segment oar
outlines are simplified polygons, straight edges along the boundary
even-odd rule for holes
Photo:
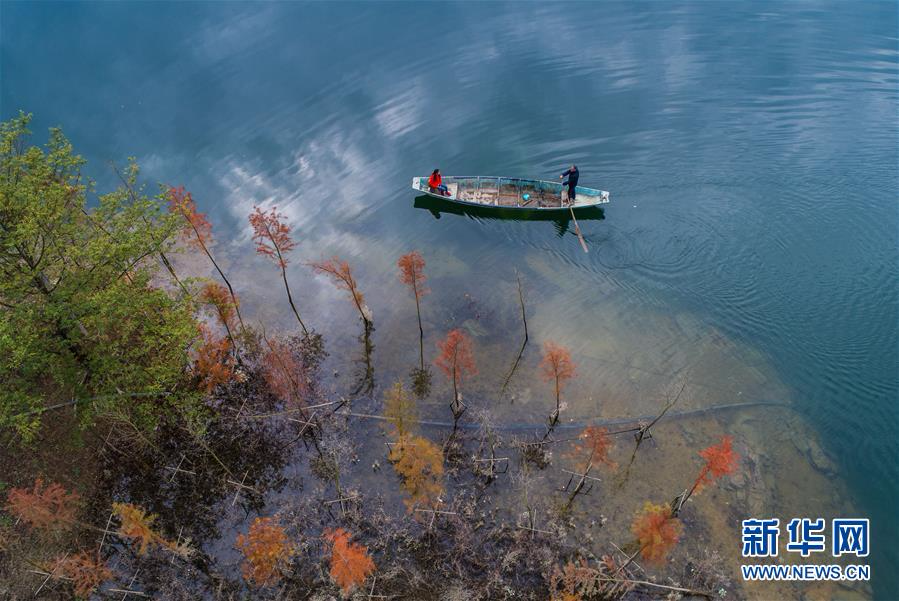
[[[573,203],[569,201],[569,208],[571,215],[575,228],[576,233],[580,243],[585,253],[588,253],[589,251],[584,238],[581,232],[573,210]]]

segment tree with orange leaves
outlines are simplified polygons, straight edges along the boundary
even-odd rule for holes
[[[296,243],[290,236],[290,227],[285,221],[285,215],[278,213],[276,207],[272,207],[268,212],[262,211],[258,206],[254,206],[254,210],[249,216],[249,221],[253,231],[253,239],[256,244],[257,253],[270,258],[276,262],[281,269],[282,277],[288,297],[289,303],[304,333],[308,335],[309,333],[294,303],[286,274],[286,266],[288,262],[286,255],[296,247]]]
[[[454,418],[454,434],[459,419],[465,410],[465,406],[462,402],[459,389],[463,376],[467,375],[472,376],[476,375],[478,371],[473,358],[470,339],[460,329],[453,329],[447,335],[445,339],[437,345],[440,353],[434,363],[451,379],[453,387],[453,400],[451,406]]]
[[[233,329],[234,324],[233,322],[237,306],[236,303],[236,298],[231,296],[225,287],[219,284],[212,282],[207,282],[200,291],[200,300],[209,305],[214,309],[220,322],[225,329],[233,347],[234,346]]]
[[[136,505],[128,503],[112,503],[113,512],[118,516],[120,523],[118,532],[122,537],[133,540],[138,546],[137,554],[141,555],[145,554],[151,545],[155,544],[186,557],[190,551],[187,546],[169,541],[153,529],[156,516],[148,513],[142,508]]]
[[[341,528],[324,532],[324,538],[332,544],[330,575],[334,581],[341,589],[344,596],[348,595],[357,587],[362,584],[375,569],[375,565],[368,552],[368,548],[360,544],[351,542],[349,532]]]
[[[663,505],[646,502],[643,508],[636,516],[632,524],[631,529],[640,546],[638,551],[645,560],[656,563],[663,562],[669,551],[677,544],[682,530],[682,526],[679,520],[671,515],[670,507]],[[627,565],[623,564],[619,571]]]
[[[740,456],[732,449],[732,436],[724,435],[718,443],[699,451],[699,455],[704,459],[704,463],[691,489],[683,498],[681,505],[694,493],[724,476],[734,472]]]
[[[577,484],[571,489],[565,509],[570,508],[574,500],[587,483],[590,472],[596,463],[601,463],[614,468],[615,464],[609,457],[609,453],[614,444],[606,428],[592,425],[585,428],[579,437],[579,442],[575,445],[574,454],[577,459],[582,462],[582,467],[578,466],[579,474],[572,474],[566,487],[570,488],[575,476],[580,476]]]
[[[37,478],[32,489],[20,488],[11,488],[8,494],[6,510],[19,519],[38,529],[48,530],[68,527],[74,524],[80,496],[75,492],[69,492],[58,483],[45,484],[42,478]]]
[[[231,346],[227,337],[218,338],[205,326],[201,324],[199,328],[200,332],[200,342],[196,352],[195,371],[201,386],[207,393],[211,393],[217,386],[229,382],[234,374],[234,359],[230,351]]]
[[[391,449],[389,458],[394,464],[395,471],[403,478],[403,488],[411,497],[404,501],[410,511],[417,505],[422,504],[430,507],[435,505],[439,497],[443,492],[443,454],[440,447],[426,438],[414,435],[401,437]]]
[[[262,360],[263,376],[271,391],[291,408],[298,411],[305,418],[305,413],[303,409],[308,391],[305,368],[301,359],[295,354],[287,343],[276,339],[270,340],[264,337],[268,349],[263,355]]]
[[[554,381],[555,385],[556,407],[551,417],[550,422],[551,427],[558,423],[561,407],[560,395],[562,389],[569,379],[575,375],[575,367],[568,349],[548,340],[544,345],[544,353],[540,366],[543,371],[544,381]]]
[[[332,259],[309,263],[309,266],[317,273],[329,276],[338,288],[348,292],[352,301],[357,309],[361,318],[367,327],[371,325],[372,321],[371,310],[366,306],[363,294],[359,289],[358,285],[352,274],[352,271],[348,263],[335,256]]]
[[[96,553],[82,551],[77,554],[58,557],[49,565],[43,567],[51,576],[69,579],[72,583],[76,595],[81,598],[88,598],[94,590],[104,582],[112,578],[113,574],[104,561]]]
[[[191,194],[185,191],[183,186],[175,187],[169,186],[166,195],[168,199],[170,212],[180,215],[186,222],[182,230],[182,236],[190,245],[200,248],[210,261],[226,285],[232,300],[233,307],[242,329],[244,328],[242,317],[240,313],[238,300],[231,284],[209,250],[209,245],[212,239],[211,225],[204,213],[199,212]]]
[[[402,283],[408,286],[412,289],[416,305],[418,324],[420,332],[420,370],[425,371],[423,351],[423,331],[420,308],[420,299],[430,291],[425,286],[426,277],[424,273],[425,261],[421,255],[416,249],[410,252],[401,256],[397,264],[399,268],[400,272],[399,276]]]
[[[286,565],[293,553],[293,549],[285,530],[274,517],[256,517],[247,534],[237,535],[236,546],[243,554],[245,558],[242,569],[244,578],[260,586],[265,586],[271,582]]]

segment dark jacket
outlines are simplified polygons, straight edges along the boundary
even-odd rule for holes
[[[570,187],[576,187],[578,182],[579,176],[579,172],[577,168],[570,168],[561,174],[563,177],[568,175],[568,180],[562,183],[566,184]]]

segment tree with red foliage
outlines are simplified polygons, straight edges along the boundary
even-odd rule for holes
[[[732,449],[732,437],[725,434],[717,445],[712,445],[700,451],[700,456],[704,459],[704,463],[692,487],[683,500],[682,505],[692,494],[726,475],[731,474],[735,471],[740,456]]]
[[[227,337],[218,338],[205,326],[201,324],[199,328],[200,334],[200,343],[196,351],[195,372],[200,382],[201,387],[208,393],[212,392],[216,386],[229,382],[234,375],[235,362],[231,352],[231,345]]]
[[[118,516],[120,523],[118,534],[125,538],[130,539],[138,545],[137,554],[145,555],[150,546],[154,544],[185,557],[190,554],[190,549],[185,545],[170,541],[154,530],[154,523],[157,516],[146,512],[142,507],[129,503],[112,503],[113,512]]]
[[[550,419],[551,426],[555,425],[559,418],[561,407],[560,395],[562,389],[569,379],[575,375],[575,365],[572,361],[569,350],[548,340],[544,345],[544,353],[540,366],[543,371],[544,381],[554,381],[555,385],[556,407]]]
[[[601,463],[614,468],[615,464],[609,457],[609,453],[614,444],[606,428],[592,425],[585,428],[579,437],[579,441],[574,448],[574,456],[582,463],[578,467],[579,474],[572,474],[566,487],[571,487],[575,476],[579,476],[579,480],[571,490],[565,509],[569,509],[574,500],[587,483],[590,472],[596,463]]]
[[[363,322],[368,326],[372,323],[371,312],[365,304],[364,296],[360,290],[348,263],[335,256],[331,259],[314,262],[308,264],[316,273],[329,276],[338,288],[348,292],[352,301],[357,309]]]
[[[37,478],[32,489],[22,488],[11,488],[8,494],[6,510],[19,519],[38,529],[48,530],[71,527],[75,522],[75,518],[78,507],[79,495],[75,492],[69,492],[58,483],[45,484],[42,478]]]
[[[464,375],[473,376],[479,373],[473,358],[470,339],[460,329],[453,329],[447,335],[445,339],[438,344],[440,354],[434,362],[453,383],[453,400],[451,407],[454,418],[454,431],[455,433],[458,420],[464,412],[465,408],[458,390]]]
[[[293,549],[285,530],[278,522],[276,518],[270,517],[256,517],[247,534],[237,535],[236,546],[243,554],[245,558],[242,569],[242,574],[247,581],[251,581],[260,586],[267,586],[286,565],[293,553]]]
[[[286,266],[288,262],[286,255],[296,247],[296,243],[290,236],[290,226],[284,221],[285,215],[278,213],[275,206],[267,212],[261,210],[258,206],[254,206],[254,210],[249,216],[249,221],[253,231],[253,239],[256,244],[256,252],[272,259],[277,263],[281,270],[283,281],[287,292],[289,303],[304,333],[308,335],[308,331],[294,303],[286,274]]]
[[[208,282],[203,287],[200,294],[200,301],[208,304],[213,307],[220,322],[226,330],[230,342],[234,347],[233,328],[234,324],[233,322],[236,309],[235,298],[231,297],[227,289],[219,284],[212,282]]]
[[[341,528],[325,531],[324,538],[333,544],[330,562],[330,573],[332,578],[340,587],[344,596],[348,595],[357,587],[362,584],[375,569],[375,565],[368,552],[367,547],[350,541],[350,533]]]
[[[641,546],[638,551],[645,560],[656,563],[662,563],[669,552],[678,541],[682,530],[682,526],[679,520],[671,515],[671,511],[668,506],[647,502],[641,511],[637,514],[631,527],[632,532]],[[628,564],[623,564],[619,571],[624,568]]]
[[[420,309],[420,299],[430,291],[425,286],[426,277],[424,273],[425,261],[421,255],[416,249],[410,252],[401,256],[397,264],[399,268],[400,272],[399,276],[402,283],[408,286],[412,289],[416,304],[418,323],[420,334],[420,370],[425,370],[423,351],[423,330]]]
[[[67,554],[56,558],[50,565],[45,566],[45,570],[54,577],[61,577],[71,580],[76,595],[81,598],[88,598],[94,590],[104,582],[112,578],[113,574],[106,564],[97,554],[86,551],[82,551],[73,556]]]
[[[292,409],[298,411],[306,418],[303,409],[308,391],[305,369],[302,361],[292,350],[288,344],[277,339],[269,340],[266,336],[265,340],[268,350],[262,355],[262,366],[263,376],[272,392]]]
[[[200,248],[211,262],[226,285],[232,299],[232,303],[242,329],[244,325],[239,309],[238,300],[231,284],[209,250],[209,245],[212,241],[211,224],[203,213],[199,212],[190,193],[185,191],[183,186],[175,187],[169,186],[167,193],[169,204],[169,210],[173,213],[180,215],[185,221],[185,225],[182,230],[182,237],[191,245]]]

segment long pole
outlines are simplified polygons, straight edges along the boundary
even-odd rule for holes
[[[574,225],[577,236],[582,247],[585,253],[589,252],[588,248],[580,230],[579,226],[574,213],[572,204],[570,202],[569,206],[570,212]]]

